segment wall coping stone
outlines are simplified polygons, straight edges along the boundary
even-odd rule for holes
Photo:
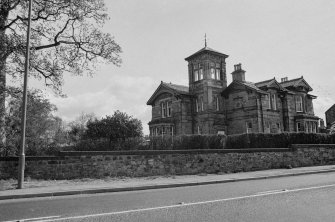
[[[49,160],[58,160],[65,159],[65,157],[63,156],[26,156],[25,159],[27,161],[32,161]],[[6,157],[0,157],[0,161],[19,161],[19,157],[17,156],[10,156]]]
[[[205,149],[183,150],[152,150],[130,151],[63,151],[59,152],[60,157],[61,156],[83,156],[106,155],[113,155],[111,156],[118,155],[157,155],[180,154],[198,154],[221,153],[241,153],[264,152],[289,152],[293,150],[290,148],[253,148],[251,149],[209,149],[203,150]]]
[[[335,144],[291,144],[291,148],[295,149],[299,148],[300,149],[304,149],[304,148],[308,149],[313,148],[330,148],[335,149]]]

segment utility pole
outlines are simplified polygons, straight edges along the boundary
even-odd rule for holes
[[[18,189],[22,189],[23,187],[24,178],[25,162],[25,143],[26,123],[27,101],[27,87],[29,68],[30,43],[31,21],[32,1],[34,0],[29,0],[28,20],[27,37],[25,62],[25,66],[23,96],[22,108],[21,125],[21,135],[20,154],[19,159],[18,180]]]

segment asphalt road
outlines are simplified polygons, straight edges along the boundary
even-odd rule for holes
[[[99,194],[93,195],[82,195],[58,197],[9,200],[0,201],[0,221],[124,221],[244,221],[323,221],[335,221],[335,173],[325,173],[290,177],[236,182],[220,184],[138,191]]]

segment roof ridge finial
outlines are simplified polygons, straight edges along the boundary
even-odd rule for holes
[[[207,37],[205,32],[205,47],[207,47]]]

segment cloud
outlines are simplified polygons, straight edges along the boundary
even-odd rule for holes
[[[96,91],[87,91],[84,93],[73,95],[69,95],[68,97],[64,98],[57,97],[50,95],[50,101],[58,107],[58,110],[56,114],[66,121],[72,121],[83,112],[86,113],[95,113],[99,118],[107,115],[112,115],[114,111],[119,110],[141,120],[144,129],[144,133],[148,134],[148,128],[147,124],[151,118],[151,107],[147,106],[146,103],[149,98],[154,91],[156,84],[152,78],[140,76],[132,77],[134,76],[114,76],[105,81],[104,87]]]

